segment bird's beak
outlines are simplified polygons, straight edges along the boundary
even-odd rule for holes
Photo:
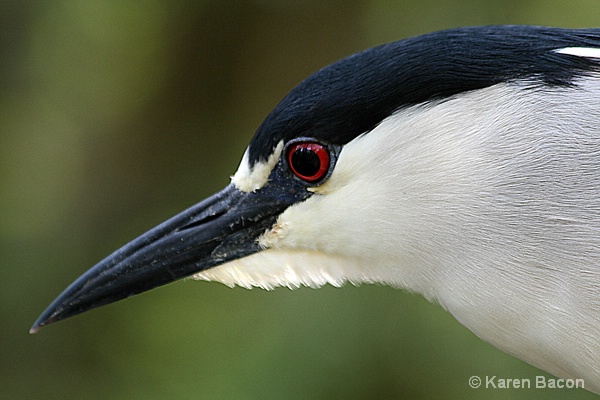
[[[230,184],[222,191],[168,220],[121,248],[89,270],[74,282],[52,303],[33,325],[30,332],[35,333],[43,326],[106,304],[114,302],[192,275],[197,272],[261,251],[257,238],[274,224],[278,214],[297,199],[298,193],[283,193],[276,189],[264,189],[248,193],[240,191]]]

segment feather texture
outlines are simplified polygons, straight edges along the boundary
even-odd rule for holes
[[[386,119],[367,134],[359,136],[344,146],[330,179],[314,190],[315,195],[286,209],[279,217],[275,226],[260,238],[264,251],[197,274],[196,278],[250,287],[341,285],[345,282],[362,283],[380,282],[416,292],[442,305],[474,333],[498,347],[560,377],[584,379],[586,389],[600,392],[600,177],[600,75],[576,78],[570,86],[542,86],[528,80],[509,82],[402,109]]]

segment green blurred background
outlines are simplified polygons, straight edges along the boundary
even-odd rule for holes
[[[103,257],[151,227],[226,185],[258,123],[296,83],[322,66],[366,47],[434,30],[465,25],[520,23],[573,27],[600,26],[600,3],[596,0],[470,0],[186,1],[4,1],[0,2],[0,312],[0,399],[482,399],[556,399],[595,398],[583,390],[473,390],[467,385],[470,375],[533,379],[542,372],[499,351],[475,337],[441,309],[412,294],[377,286],[267,291],[228,288],[217,283],[182,281],[47,327],[33,337],[26,333],[36,318],[67,285]]]

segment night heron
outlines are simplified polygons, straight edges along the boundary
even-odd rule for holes
[[[520,26],[494,26],[448,30],[379,46],[338,61],[304,80],[285,97],[260,125],[228,187],[125,245],[79,278],[44,312],[31,330],[185,277],[250,287],[341,285],[345,283],[382,283],[416,292],[441,305],[478,336],[501,349],[559,377],[585,379],[585,388],[600,393],[600,29],[577,30]]]

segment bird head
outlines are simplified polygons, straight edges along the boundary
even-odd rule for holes
[[[598,53],[583,54],[591,41],[600,42],[600,32],[533,27],[509,26],[464,28],[434,33],[379,46],[345,58],[313,74],[292,90],[266,118],[253,137],[230,184],[220,192],[173,217],[119,249],[74,281],[43,313],[32,328],[33,333],[45,325],[187,277],[249,287],[341,285],[345,282],[388,284],[421,293],[452,311],[480,301],[486,310],[485,288],[490,290],[505,278],[504,270],[492,268],[524,250],[514,239],[521,216],[512,206],[515,201],[527,210],[527,190],[544,190],[537,184],[543,180],[519,137],[539,140],[558,119],[544,113],[550,105],[559,108],[571,99],[574,86],[598,66]],[[511,162],[522,157],[518,168],[510,169]]]

